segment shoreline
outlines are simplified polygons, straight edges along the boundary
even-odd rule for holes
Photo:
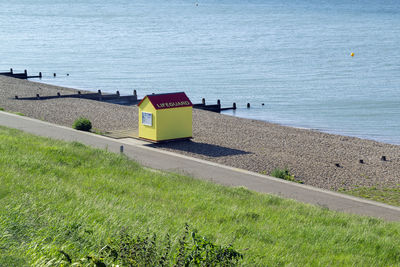
[[[279,120],[275,121],[266,120],[262,119],[243,116],[221,112],[221,114],[229,116],[238,117],[244,119],[255,120],[269,123],[292,128],[308,130],[312,131],[316,131],[328,134],[344,136],[349,137],[356,138],[364,140],[375,141],[375,142],[387,144],[400,146],[400,141],[396,142],[394,142],[386,141],[382,140],[378,137],[375,138],[374,136],[381,136],[379,135],[368,135],[362,136],[354,134],[346,133],[345,134],[345,130],[341,131],[341,130],[330,129],[326,128],[321,128],[303,125],[298,124],[294,123],[286,123],[278,121]],[[387,138],[385,139],[389,139],[391,138]],[[384,139],[386,138],[381,138]]]
[[[313,131],[331,135],[335,135],[337,136],[353,138],[385,144],[391,145],[400,146],[400,144],[385,142],[374,139],[365,138],[354,135],[348,135],[342,134],[333,130],[326,130],[304,126],[296,126],[296,124],[288,124],[259,119],[256,118],[244,117],[228,114],[221,111],[220,115],[229,116],[247,120],[257,121],[269,124],[296,129],[309,131]],[[49,86],[54,88],[55,90],[68,92],[72,93],[76,93],[79,91],[83,93],[97,93],[89,90],[62,86],[49,83],[46,83],[38,81],[33,81],[28,79],[24,81]],[[33,95],[25,95],[28,96],[35,96]],[[103,93],[108,93],[107,91]]]
[[[321,132],[313,129],[296,128],[268,122],[193,109],[193,140],[188,142],[174,142],[154,145],[159,148],[226,165],[256,172],[269,174],[276,168],[288,168],[295,177],[306,184],[333,191],[350,190],[359,187],[370,187],[387,188],[400,187],[400,146],[361,138]],[[21,80],[5,77],[0,77],[0,106],[6,110],[23,113],[27,116],[70,127],[75,119],[81,116],[85,116],[91,120],[94,128],[101,131],[137,129],[137,106],[123,106],[90,100],[80,99],[22,100],[14,100],[14,95],[24,96],[45,95],[54,95],[58,92],[76,92],[76,89],[56,86],[38,82]],[[382,161],[381,156],[385,156],[389,161]],[[365,163],[360,163],[361,158]]]
[[[286,123],[278,121],[272,121],[249,116],[244,116],[233,114],[232,110],[228,110],[227,112],[222,112],[219,114],[236,117],[244,119],[255,120],[268,123],[275,124],[282,126],[293,128],[302,129],[321,132],[323,133],[335,135],[358,138],[364,140],[368,140],[386,144],[395,145],[400,146],[400,141],[396,142],[397,141],[390,141],[391,139],[389,135],[385,139],[383,135],[380,139],[378,134],[374,135],[365,135],[365,136],[358,134],[350,134],[351,130],[338,130],[327,128],[321,127],[323,128],[313,127],[308,125],[304,125],[293,123]],[[69,89],[73,92],[79,91],[89,93],[95,93],[95,91],[92,91],[86,88],[76,88],[50,83],[43,82],[39,80],[32,80],[28,79],[27,81],[35,83],[44,84],[51,86],[54,86],[60,88],[64,88]],[[108,92],[104,91],[104,93],[112,94],[116,92],[112,91]],[[241,107],[243,108],[238,108],[238,110],[247,110],[247,108]],[[251,109],[258,108],[253,106],[252,106]]]

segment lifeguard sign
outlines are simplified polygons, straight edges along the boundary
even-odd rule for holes
[[[180,92],[176,93],[171,93],[146,95],[138,105],[139,111],[139,137],[153,141],[163,141],[177,139],[188,138],[192,138],[192,107],[193,105],[184,92]]]

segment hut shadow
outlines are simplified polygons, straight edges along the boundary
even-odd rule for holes
[[[249,154],[251,153],[241,150],[229,148],[211,144],[194,142],[190,140],[181,140],[183,141],[178,141],[162,143],[148,145],[148,146],[158,148],[168,148],[174,150],[188,152],[192,153],[206,156],[211,157],[220,157],[238,155]]]

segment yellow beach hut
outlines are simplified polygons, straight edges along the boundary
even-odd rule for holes
[[[188,138],[192,138],[192,107],[193,105],[184,92],[158,94],[146,95],[138,105],[139,111],[139,137],[145,139],[158,142],[161,141]]]

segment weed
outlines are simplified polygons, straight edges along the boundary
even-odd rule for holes
[[[299,180],[297,180],[293,174],[291,174],[288,168],[282,169],[277,168],[273,170],[270,175],[277,178],[283,179],[289,181],[295,182],[303,184],[303,182]]]
[[[370,179],[371,178],[367,175],[362,173],[361,175],[360,173],[360,176],[366,179]]]
[[[242,254],[233,249],[231,245],[224,247],[217,245],[198,235],[196,230],[192,231],[186,223],[182,237],[178,240],[178,244],[172,244],[171,239],[168,233],[163,240],[159,240],[156,234],[147,233],[143,235],[130,236],[125,230],[121,231],[120,236],[101,248],[101,250],[95,255],[90,255],[77,261],[72,265],[81,265],[90,262],[97,266],[112,266],[116,265],[127,266],[225,266],[236,266],[243,258]],[[64,256],[64,261],[70,264],[72,263],[71,256],[61,249],[59,252]],[[174,251],[171,247],[177,247]],[[191,243],[189,239],[191,236]]]
[[[104,135],[106,133],[96,128],[92,128],[91,131],[92,133],[100,135]]]

